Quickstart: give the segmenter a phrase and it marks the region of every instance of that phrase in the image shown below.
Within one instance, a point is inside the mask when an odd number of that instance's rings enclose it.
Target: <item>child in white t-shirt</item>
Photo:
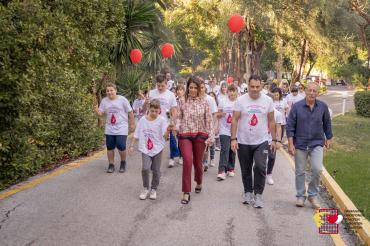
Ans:
[[[117,95],[116,85],[112,83],[108,83],[106,86],[106,91],[107,97],[103,98],[101,102],[99,108],[96,104],[94,111],[99,116],[105,116],[106,119],[105,130],[107,153],[109,165],[107,171],[109,173],[113,173],[115,169],[114,161],[115,149],[116,147],[121,158],[121,162],[119,172],[122,173],[126,171],[126,142],[129,131],[132,132],[135,128],[135,121],[133,111],[129,102],[126,98],[120,95]]]
[[[137,121],[141,119],[145,112],[144,112],[143,108],[145,101],[145,97],[142,91],[139,91],[137,98],[134,101],[132,106],[134,113],[135,117]]]
[[[221,181],[226,179],[226,174],[231,177],[235,176],[234,168],[235,170],[235,153],[231,149],[230,143],[231,135],[231,130],[232,116],[235,103],[237,99],[238,93],[237,87],[232,84],[227,87],[228,93],[228,97],[220,102],[218,106],[219,111],[218,112],[218,116],[220,124],[220,129],[219,133],[220,135],[221,147],[217,180]]]
[[[276,87],[271,91],[273,98],[274,108],[282,114],[282,121],[281,126],[282,132],[280,140],[284,137],[284,134],[286,126],[286,116],[288,109],[288,105],[285,99],[283,99],[282,91],[281,89]]]
[[[130,153],[132,152],[134,144],[138,139],[138,149],[142,154],[142,177],[144,189],[141,193],[139,197],[142,201],[148,198],[148,194],[150,199],[155,200],[157,196],[156,191],[159,184],[161,175],[160,170],[162,151],[164,148],[170,132],[172,125],[168,125],[167,119],[159,115],[161,106],[160,101],[156,99],[150,100],[148,115],[140,119],[134,133],[134,137],[130,146]],[[151,170],[153,174],[150,188],[149,186],[149,174]]]
[[[276,151],[272,151],[270,147],[268,149],[268,157],[266,181],[269,185],[273,185],[274,183],[272,176],[272,171],[275,163],[276,155]],[[276,139],[280,139],[281,133],[281,125],[283,121],[283,117],[281,113],[275,109],[274,110],[274,115],[276,134]],[[273,140],[270,131],[269,132],[269,136],[268,140],[269,146],[271,146],[271,144]],[[276,143],[277,149],[279,149],[281,145],[281,141],[280,140],[276,140],[277,144]]]

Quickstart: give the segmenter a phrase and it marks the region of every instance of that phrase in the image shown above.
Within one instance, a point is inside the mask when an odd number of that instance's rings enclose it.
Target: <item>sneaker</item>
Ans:
[[[174,167],[175,163],[174,159],[170,159],[169,162],[168,168],[169,167],[170,168]]]
[[[243,204],[252,204],[254,200],[253,195],[251,192],[246,192],[244,198]]]
[[[220,181],[225,180],[226,179],[226,175],[225,172],[219,172],[217,176],[217,180]]]
[[[147,198],[149,194],[149,190],[148,189],[144,189],[141,193],[139,197],[141,199],[139,200],[143,200],[147,199]]]
[[[267,184],[272,185],[274,184],[274,181],[271,174],[267,174],[269,175],[266,175],[266,180]]]
[[[220,151],[220,148],[216,146],[215,149],[215,151]]]
[[[115,170],[115,168],[114,164],[109,164],[107,171],[107,173],[113,173]]]
[[[156,191],[155,189],[151,189],[149,197],[151,200],[156,200],[157,196]]]
[[[180,156],[178,164],[179,163],[181,165],[183,165],[183,158],[181,157]]]
[[[296,206],[299,207],[304,207],[305,199],[304,197],[299,197],[298,199],[297,197]]]
[[[227,174],[228,174],[229,177],[234,177],[235,175],[235,171],[233,170],[229,170]]]
[[[119,172],[122,173],[126,171],[126,161],[121,161]]]
[[[308,199],[312,205],[313,208],[315,209],[319,209],[320,207],[320,205],[318,201],[317,197],[313,196],[315,197],[309,197]]]
[[[204,165],[204,172],[207,172],[208,170],[208,165]]]
[[[215,163],[214,160],[210,160],[210,167],[215,167]]]
[[[254,208],[263,208],[262,194],[257,194],[256,193],[255,198]]]
[[[175,157],[174,160],[175,163],[178,164],[179,164],[179,157]]]

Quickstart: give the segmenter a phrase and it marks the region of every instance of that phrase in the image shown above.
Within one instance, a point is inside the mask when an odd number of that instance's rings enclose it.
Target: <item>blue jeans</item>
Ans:
[[[172,132],[171,130],[170,135],[170,159],[172,159],[180,156],[180,154],[176,139],[176,138]]]
[[[231,137],[226,135],[220,135],[221,148],[220,155],[219,163],[219,167],[218,171],[221,172],[227,172],[230,170],[234,170],[235,168],[235,158],[236,154],[231,150],[230,145],[230,141]]]
[[[312,197],[318,195],[319,191],[320,177],[323,167],[323,146],[317,146],[312,149],[304,150],[296,149],[295,158],[295,179],[297,195],[296,196],[297,198],[302,197],[306,198],[306,187],[305,183],[306,179],[306,174],[305,169],[309,159],[311,166],[311,177],[308,186],[307,194],[308,192],[308,197]]]

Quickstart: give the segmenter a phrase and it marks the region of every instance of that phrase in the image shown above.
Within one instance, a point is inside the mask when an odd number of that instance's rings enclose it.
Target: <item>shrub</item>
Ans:
[[[370,91],[360,91],[355,93],[354,98],[355,107],[357,114],[358,114],[365,117],[370,117]]]

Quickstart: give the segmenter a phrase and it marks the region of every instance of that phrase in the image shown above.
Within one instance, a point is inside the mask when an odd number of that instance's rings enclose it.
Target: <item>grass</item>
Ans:
[[[352,112],[343,116],[335,117],[332,123],[334,138],[333,137],[334,143],[333,148],[327,152],[324,159],[325,167],[332,176],[354,203],[359,210],[363,210],[363,215],[370,221],[370,118],[361,117]]]

